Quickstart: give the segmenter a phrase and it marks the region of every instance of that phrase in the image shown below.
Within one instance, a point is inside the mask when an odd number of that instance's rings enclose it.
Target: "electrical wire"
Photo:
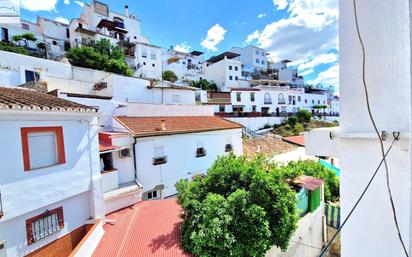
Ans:
[[[397,217],[397,214],[394,202],[391,188],[390,184],[389,169],[387,161],[385,157],[385,152],[384,148],[383,139],[378,129],[373,115],[371,110],[368,89],[366,81],[366,54],[365,47],[362,36],[360,30],[357,12],[356,0],[353,0],[353,5],[355,22],[357,35],[361,47],[362,53],[362,81],[365,94],[366,105],[369,117],[379,141],[381,153],[384,162],[386,179],[386,185],[392,210],[393,218],[400,242],[402,246],[405,256],[409,257],[406,247],[401,234],[399,225]]]
[[[315,246],[303,243],[297,241],[291,240],[291,242],[304,246],[308,247],[309,248],[317,249],[318,250],[322,250],[322,248],[320,247]]]
[[[355,210],[367,191],[377,174],[382,165],[383,164],[386,157],[388,155],[392,148],[395,142],[400,139],[395,137],[390,146],[384,155],[378,166],[375,170],[372,176],[353,207],[352,208],[348,215],[344,220],[341,225],[335,233],[331,239],[326,245],[318,256],[318,257],[322,257],[326,252],[331,245],[334,240],[340,232],[347,222]]]

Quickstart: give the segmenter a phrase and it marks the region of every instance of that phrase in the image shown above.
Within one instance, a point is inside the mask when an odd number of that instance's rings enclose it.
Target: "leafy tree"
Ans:
[[[46,50],[46,44],[43,42],[38,42],[36,45],[38,49],[45,50]]]
[[[273,167],[260,155],[251,160],[231,154],[217,159],[204,177],[197,176],[190,182],[183,180],[176,184],[178,192],[177,198],[184,211],[182,215],[183,219],[181,230],[181,241],[185,250],[197,256],[234,256],[238,257],[263,256],[274,245],[286,250],[291,236],[295,230],[298,218],[296,213],[295,200],[295,193],[285,182],[283,177],[272,171]],[[251,240],[252,237],[259,240]]]
[[[312,114],[308,111],[304,109],[299,110],[296,114],[296,116],[298,120],[298,122],[302,123],[306,122],[306,123],[310,122],[310,121]]]
[[[32,33],[24,33],[22,34],[18,34],[11,37],[12,41],[16,43],[16,44],[20,46],[20,42],[23,41],[26,48],[27,47],[28,47],[29,42],[36,42],[37,40],[34,34]]]
[[[162,76],[163,80],[165,80],[173,83],[177,81],[178,77],[177,76],[173,71],[167,70],[163,72]]]
[[[133,76],[133,71],[129,67],[125,60],[124,50],[120,47],[111,45],[109,39],[103,39],[96,42],[93,47],[85,46],[78,47],[70,49],[66,54],[66,56],[69,60],[72,65],[88,68],[102,70],[119,74],[127,76]]]
[[[298,118],[294,116],[292,116],[288,118],[287,122],[290,126],[294,127],[297,122],[298,122]]]
[[[190,82],[191,86],[202,89],[203,90],[211,91],[215,92],[217,91],[217,87],[216,83],[211,83],[208,81],[204,79],[200,79],[199,81],[192,81]]]

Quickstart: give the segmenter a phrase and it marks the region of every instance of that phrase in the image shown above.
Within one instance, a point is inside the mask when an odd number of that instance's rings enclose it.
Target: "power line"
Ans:
[[[369,94],[367,85],[366,80],[366,53],[364,44],[360,30],[358,18],[357,13],[357,9],[356,0],[353,0],[354,16],[355,20],[356,30],[359,42],[361,46],[362,54],[362,81],[364,89],[365,95],[366,105],[369,117],[379,140],[381,153],[383,160],[385,168],[386,182],[387,189],[390,201],[393,217],[393,218],[400,242],[403,248],[406,257],[410,257],[406,249],[401,233],[397,218],[397,215],[390,184],[389,170],[385,154],[384,146],[382,137],[378,129],[370,107]]]
[[[326,245],[321,252],[318,257],[322,257],[326,252],[336,237],[340,232],[345,225],[346,223],[353,213],[369,188],[374,179],[383,163],[387,155],[388,155],[396,141],[399,140],[396,136],[394,139],[391,144],[390,146],[384,155],[378,166],[375,170],[373,174],[362,193],[351,210],[348,215],[345,219],[342,224],[335,233],[331,239]]]
[[[291,241],[291,242],[304,246],[315,249],[320,250],[323,248],[311,245],[296,241],[292,240]]]

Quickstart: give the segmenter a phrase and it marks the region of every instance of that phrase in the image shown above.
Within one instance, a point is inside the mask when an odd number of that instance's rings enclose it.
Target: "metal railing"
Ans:
[[[264,104],[272,104],[272,99],[264,99]]]

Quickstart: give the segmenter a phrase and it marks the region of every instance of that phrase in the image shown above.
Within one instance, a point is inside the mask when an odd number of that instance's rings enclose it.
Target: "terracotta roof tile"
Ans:
[[[17,110],[21,109],[32,110],[55,111],[75,111],[92,112],[96,112],[96,109],[88,106],[83,105],[63,99],[50,95],[38,92],[38,91],[22,88],[0,87],[0,109],[13,109]]]
[[[283,141],[287,141],[286,142],[305,147],[304,136],[302,135],[298,135],[300,136],[295,136],[285,137],[284,136]]]
[[[144,201],[132,206],[110,214],[106,217],[111,223],[104,225],[105,234],[94,252],[93,257],[149,257],[153,256],[182,257],[189,257],[190,255],[184,253],[180,245],[179,226],[181,220],[179,214],[181,210],[175,199],[169,199],[165,200]]]
[[[151,117],[135,117],[119,116],[114,118],[123,125],[136,137],[156,136],[165,135],[189,133],[202,132],[220,130],[243,128],[240,124],[220,118],[216,116],[185,116]],[[165,120],[165,130],[161,130],[161,121]]]

